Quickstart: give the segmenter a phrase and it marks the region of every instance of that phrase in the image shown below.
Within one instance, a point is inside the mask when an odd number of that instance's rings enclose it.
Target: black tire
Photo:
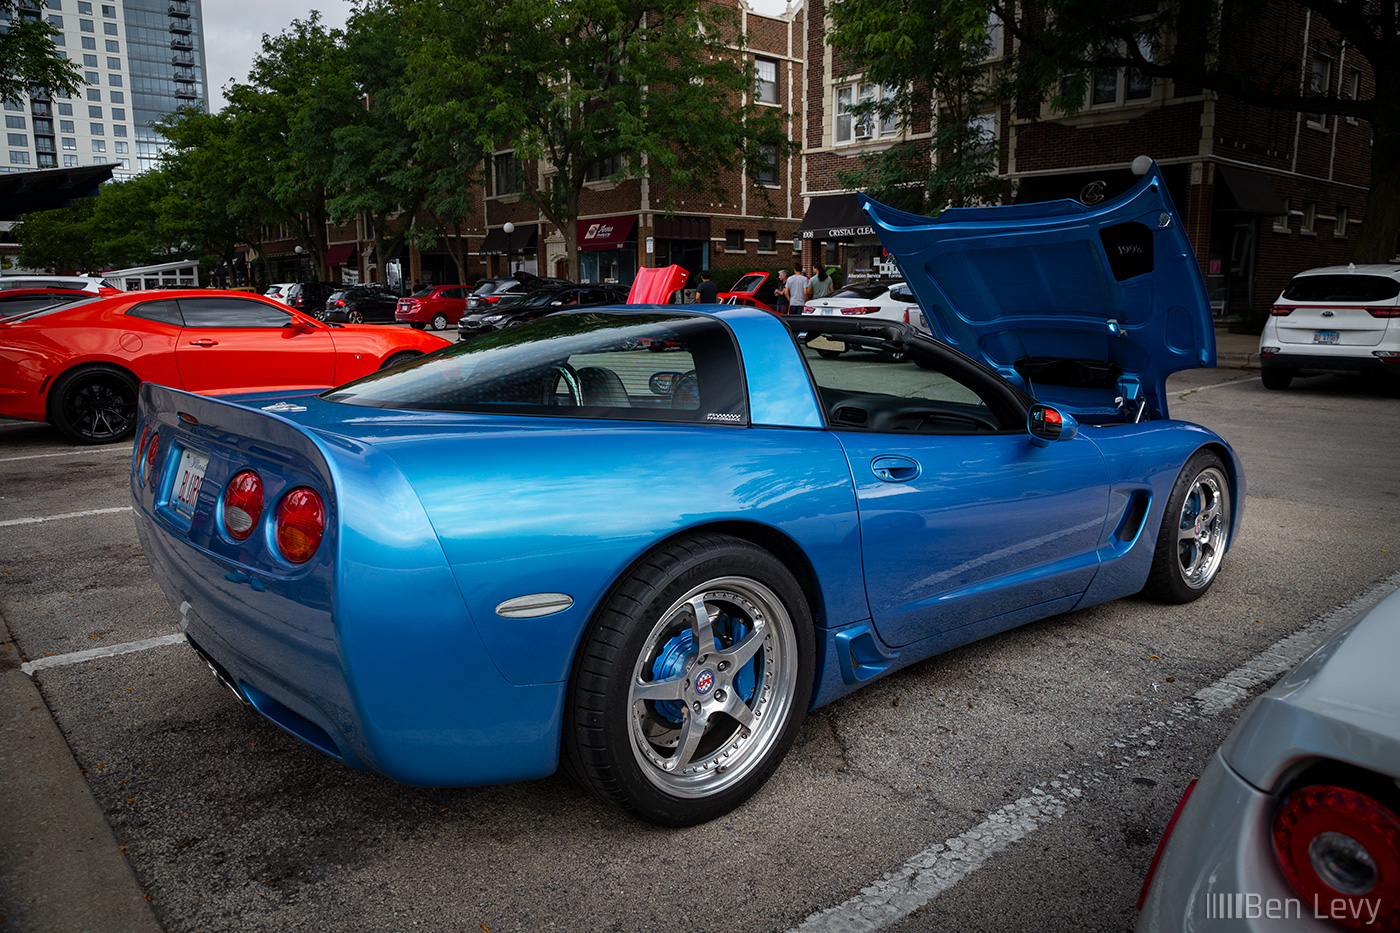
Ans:
[[[797,735],[811,695],[815,653],[813,623],[805,596],[789,569],[771,553],[745,540],[707,533],[667,544],[650,553],[609,595],[585,635],[569,686],[563,740],[568,771],[601,799],[646,821],[673,827],[695,825],[728,813],[753,795],[775,771]],[[695,650],[697,627],[716,643],[712,650]],[[708,618],[698,624],[697,603]],[[698,733],[691,728],[703,711]]]
[[[50,420],[58,430],[71,440],[83,444],[103,444],[125,440],[133,434],[137,417],[138,381],[128,373],[114,366],[96,364],[72,370],[58,379],[50,392]]]
[[[1216,454],[1203,450],[1194,454],[1182,469],[1171,491],[1159,529],[1150,572],[1143,594],[1163,602],[1184,603],[1198,599],[1208,590],[1218,573],[1231,532],[1232,494],[1224,464]]]
[[[364,324],[364,316],[362,312],[357,310],[351,310],[346,312],[346,319],[349,324]]]
[[[417,358],[423,354],[412,351],[402,351],[393,354],[386,359],[383,364],[379,367],[379,371],[383,371]]]
[[[447,329],[449,322],[447,315],[440,312],[433,316],[429,326],[431,330],[440,331]]]
[[[1295,374],[1290,370],[1275,368],[1263,368],[1261,372],[1261,381],[1266,389],[1275,390],[1283,390],[1288,388]]]

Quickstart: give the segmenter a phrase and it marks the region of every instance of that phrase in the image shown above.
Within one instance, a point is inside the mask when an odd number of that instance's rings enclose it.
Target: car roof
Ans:
[[[1314,268],[1297,273],[1294,277],[1329,274],[1364,274],[1385,276],[1400,279],[1400,264],[1349,264]]]

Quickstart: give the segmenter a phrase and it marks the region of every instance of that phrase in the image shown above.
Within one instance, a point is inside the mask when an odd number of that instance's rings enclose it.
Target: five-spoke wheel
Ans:
[[[1221,565],[1232,529],[1231,492],[1223,464],[1217,454],[1201,450],[1189,460],[1175,483],[1164,514],[1146,590],[1150,595],[1169,602],[1189,602],[1201,596],[1211,585]]]

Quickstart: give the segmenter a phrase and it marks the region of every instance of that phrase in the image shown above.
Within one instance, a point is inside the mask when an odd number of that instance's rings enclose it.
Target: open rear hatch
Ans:
[[[1215,338],[1209,303],[1201,271],[1158,167],[1152,162],[1139,183],[1126,195],[1091,207],[1071,200],[982,208],[949,209],[933,219],[902,212],[861,196],[862,205],[886,249],[895,257],[935,337],[984,362],[1041,401],[1064,408],[1086,423],[1108,423],[1167,417],[1165,377],[1183,369],[1215,365]]]

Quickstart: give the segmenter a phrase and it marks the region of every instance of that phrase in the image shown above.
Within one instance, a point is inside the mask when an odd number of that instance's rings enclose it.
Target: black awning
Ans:
[[[1027,176],[1019,178],[1014,204],[1065,199],[1076,200],[1090,207],[1127,193],[1142,179],[1128,168],[1121,168]],[[1186,165],[1176,164],[1161,167],[1171,197],[1178,206],[1186,203],[1189,174]]]
[[[873,236],[875,232],[868,219],[861,210],[857,196],[853,193],[813,196],[799,228],[799,238],[825,241],[844,240]]]
[[[0,174],[0,220],[14,220],[25,214],[70,206],[74,198],[97,196],[100,184],[111,178],[116,164]]]
[[[517,225],[509,238],[502,228],[490,228],[479,251],[480,255],[506,255],[508,251],[512,253],[532,252],[537,245],[538,225]]]
[[[1216,172],[1233,198],[1239,210],[1243,212],[1271,216],[1281,216],[1287,212],[1287,207],[1275,192],[1269,179],[1265,174],[1245,169],[1216,164]]]

